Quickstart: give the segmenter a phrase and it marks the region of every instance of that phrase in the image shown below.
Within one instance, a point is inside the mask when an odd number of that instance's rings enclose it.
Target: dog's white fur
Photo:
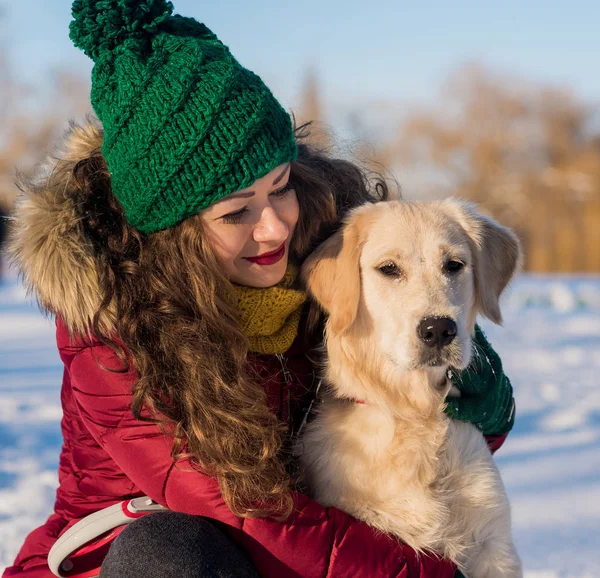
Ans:
[[[302,273],[310,292],[329,315],[326,327],[326,383],[329,389],[315,419],[309,424],[297,448],[308,487],[321,504],[336,506],[386,533],[394,535],[419,552],[432,551],[454,560],[469,578],[521,577],[521,563],[511,539],[509,502],[483,435],[471,424],[449,419],[443,411],[444,399],[450,387],[446,374],[448,367],[466,368],[471,358],[471,340],[477,312],[500,323],[499,297],[521,262],[520,244],[513,233],[479,214],[472,205],[454,200],[430,203],[389,202],[366,205],[352,212],[343,229],[318,248],[304,265]],[[441,350],[425,346],[416,333],[420,320],[432,317],[449,317],[457,323],[457,338]],[[449,260],[459,260],[465,267],[453,274],[444,268]],[[379,268],[394,263],[399,274],[384,275]]]

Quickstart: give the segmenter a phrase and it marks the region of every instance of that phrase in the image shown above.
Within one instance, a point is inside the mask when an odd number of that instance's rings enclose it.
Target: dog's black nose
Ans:
[[[437,347],[441,348],[451,343],[457,335],[457,327],[455,322],[451,319],[446,317],[440,318],[426,318],[421,321],[418,327],[417,332],[420,339],[429,347]]]

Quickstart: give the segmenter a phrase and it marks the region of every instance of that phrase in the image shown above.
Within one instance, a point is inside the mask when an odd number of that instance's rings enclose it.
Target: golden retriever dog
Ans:
[[[472,354],[472,336],[478,312],[500,324],[499,297],[521,262],[521,249],[515,234],[478,213],[472,205],[451,199],[439,202],[384,202],[362,206],[352,212],[341,230],[317,249],[305,263],[301,273],[310,293],[328,315],[325,334],[326,362],[324,372],[325,394],[314,419],[307,426],[296,448],[309,492],[322,504],[337,507],[408,544],[418,552],[431,551],[453,560],[469,578],[522,577],[521,565],[511,535],[509,503],[497,469],[482,434],[472,424],[449,419],[444,412],[444,400],[449,391],[448,368],[466,369]]]

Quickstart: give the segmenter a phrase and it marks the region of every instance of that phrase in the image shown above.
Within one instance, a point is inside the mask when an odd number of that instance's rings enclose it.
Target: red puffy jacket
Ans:
[[[111,349],[96,340],[72,344],[64,324],[57,322],[58,346],[65,368],[61,397],[64,413],[61,425],[64,437],[59,469],[59,485],[54,513],[43,526],[33,531],[27,538],[13,566],[5,570],[4,577],[51,578],[46,562],[48,551],[59,535],[84,516],[122,500],[145,494],[172,510],[208,517],[219,522],[246,553],[263,577],[364,577],[450,578],[454,576],[454,564],[427,556],[417,557],[411,549],[376,531],[335,508],[325,508],[300,493],[295,493],[295,511],[288,521],[282,523],[266,519],[244,519],[235,516],[225,504],[214,479],[185,467],[175,467],[171,457],[171,441],[153,424],[135,419],[131,412],[131,387],[136,375],[108,372],[100,366],[117,367],[118,363]],[[251,355],[248,362],[261,374],[271,408],[285,421],[305,397],[314,376],[299,337],[285,356]],[[290,384],[283,379],[282,360],[286,365],[292,378]],[[491,440],[494,450],[502,442],[502,438]]]
[[[454,574],[454,564],[425,556],[417,558],[412,550],[334,508],[325,508],[301,494],[295,493],[295,512],[285,524],[267,519],[243,519],[235,516],[225,504],[214,479],[185,467],[176,467],[171,457],[171,442],[155,425],[134,418],[131,411],[131,389],[136,375],[110,372],[100,368],[115,366],[114,352],[96,340],[72,343],[64,323],[57,322],[57,344],[65,367],[61,396],[64,417],[61,424],[64,440],[59,467],[59,483],[54,512],[44,525],[29,534],[13,566],[5,570],[3,577],[51,578],[46,556],[58,537],[81,518],[120,501],[146,494],[169,509],[212,518],[241,546],[263,577],[362,577],[451,578]],[[92,243],[84,236],[75,204],[80,197],[71,177],[78,161],[87,157],[102,146],[102,130],[92,123],[81,127],[74,125],[65,140],[63,153],[56,154],[47,166],[49,176],[44,187],[32,187],[14,217],[16,223],[13,255],[27,284],[45,307],[74,326],[87,327],[93,317],[100,292],[93,270],[97,265]],[[312,369],[300,337],[283,357],[250,355],[248,361],[260,375],[272,409],[286,422],[304,405],[312,385]],[[280,363],[286,363],[293,380],[287,384]],[[499,447],[504,437],[490,440],[492,449]]]

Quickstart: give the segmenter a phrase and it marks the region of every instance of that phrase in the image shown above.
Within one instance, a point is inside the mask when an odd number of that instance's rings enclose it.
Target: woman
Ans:
[[[161,0],[74,1],[71,39],[95,60],[91,100],[102,125],[72,126],[65,152],[36,184],[28,186],[27,197],[17,212],[12,251],[26,282],[35,290],[43,306],[57,316],[57,344],[65,368],[62,392],[64,438],[55,511],[44,525],[31,533],[6,576],[50,577],[46,557],[54,541],[79,519],[120,501],[145,494],[173,512],[149,515],[130,524],[111,545],[100,576],[372,576],[443,577],[455,574],[451,563],[416,553],[334,508],[324,508],[293,488],[288,448],[314,398],[315,372],[311,359],[322,335],[307,330],[309,318],[305,294],[296,283],[297,268],[309,252],[336,227],[349,207],[388,197],[384,182],[374,188],[354,165],[313,152],[292,129],[291,120],[259,78],[240,66],[212,32],[192,19],[172,15],[172,4]],[[464,397],[450,410],[454,416],[476,422],[496,449],[512,425],[512,389],[482,335],[477,343],[486,352],[475,371],[463,376]]]

